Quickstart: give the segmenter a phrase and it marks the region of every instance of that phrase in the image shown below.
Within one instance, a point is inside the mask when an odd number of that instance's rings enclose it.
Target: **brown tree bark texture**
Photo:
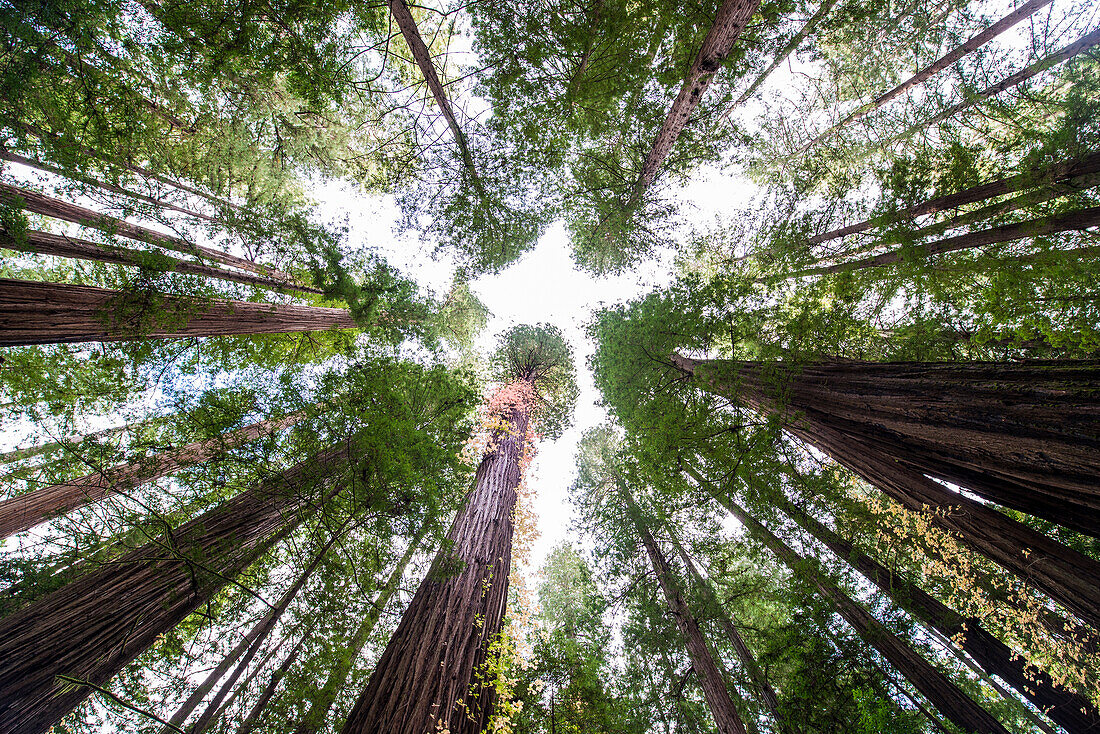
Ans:
[[[27,734],[44,734],[90,694],[90,689],[79,685],[69,690],[55,677],[61,674],[102,686],[156,641],[157,637],[173,628],[299,524],[306,511],[322,502],[333,491],[308,485],[308,480],[332,475],[349,458],[349,446],[343,445],[326,451],[229,500],[172,532],[166,539],[156,539],[104,567],[91,572],[0,621],[0,731]]]
[[[89,227],[186,254],[205,258],[240,269],[289,282],[294,281],[291,276],[276,269],[218,250],[195,244],[181,238],[154,231],[99,212],[30,190],[0,182],[0,200],[21,206],[31,212]]]
[[[769,548],[795,573],[804,574],[817,590],[856,631],[865,642],[877,650],[923,695],[931,702],[940,713],[965,731],[983,734],[1008,734],[1007,730],[990,714],[971,699],[951,681],[902,640],[897,637],[842,590],[830,581],[815,567],[811,569],[803,558],[748,513],[729,498],[723,496],[704,480],[704,485],[716,500],[742,522],[754,537]]]
[[[888,222],[896,222],[959,207],[1035,187],[1048,186],[1100,173],[1100,153],[1093,153],[1075,160],[1058,162],[1045,168],[1022,172],[1005,178],[986,182],[953,194],[936,197],[894,213],[889,218]],[[868,230],[881,225],[884,220],[877,218],[856,223],[812,237],[808,240],[809,244],[816,244]]]
[[[978,501],[949,490],[903,462],[901,458],[882,453],[880,448],[858,436],[847,434],[827,424],[810,420],[804,410],[784,426],[786,431],[821,450],[911,511],[927,513],[934,524],[955,535],[964,543],[1035,587],[1100,631],[1100,563]],[[753,394],[732,382],[725,382],[701,377],[702,386],[760,412],[774,412],[767,394]],[[674,355],[674,360],[682,370],[690,372],[701,362]],[[944,399],[943,408],[964,409],[966,396]],[[913,364],[907,366],[919,368],[936,367],[932,365]],[[946,366],[966,369],[967,364]],[[858,365],[848,364],[843,368],[854,369]],[[994,367],[1019,366],[1003,364]]]
[[[267,705],[273,697],[278,686],[282,679],[294,664],[304,646],[307,637],[303,636],[276,670],[272,674],[262,692],[237,730],[237,734],[247,734],[254,730]]]
[[[878,587],[885,594],[901,607],[949,639],[961,642],[961,647],[988,673],[1000,677],[1068,732],[1075,734],[1100,730],[1100,712],[1091,700],[1060,685],[1042,670],[1027,671],[1023,659],[983,626],[980,619],[963,617],[913,583],[892,571],[859,549],[795,504],[785,499],[773,499],[776,505],[802,527]]]
[[[447,536],[447,540],[410,603],[342,731],[346,734],[422,734],[446,727],[452,734],[477,734],[487,725],[495,702],[492,682],[479,679],[490,645],[500,631],[506,604],[513,532],[513,512],[521,476],[520,465],[528,422],[527,407],[513,409],[508,419],[508,429],[496,433],[492,450],[484,456],[476,474],[475,486]]]
[[[760,0],[723,0],[718,10],[714,23],[707,33],[676,98],[644,161],[631,196],[631,202],[638,202],[654,181],[665,159],[701,101],[715,74],[732,51],[735,44],[752,15],[760,5]]]
[[[96,287],[34,281],[0,279],[0,347],[37,344],[215,336],[320,331],[336,328],[359,328],[346,309],[225,300],[197,303],[181,297],[153,293],[148,295],[148,315],[143,315],[138,324],[120,322],[114,308],[125,293]],[[159,319],[161,325],[142,323],[149,318]]]
[[[746,734],[745,726],[730,696],[725,679],[707,645],[700,628],[673,576],[673,572],[625,486],[622,492],[628,506],[628,512],[646,551],[665,597],[668,608],[684,640],[693,668],[697,675],[706,701],[719,734]]]
[[[284,292],[322,294],[321,290],[234,270],[229,270],[182,260],[159,253],[150,253],[114,245],[106,245],[78,238],[32,230],[24,232],[20,241],[0,230],[0,247],[18,251],[148,268],[190,274],[244,284]]]
[[[282,418],[261,421],[214,438],[191,443],[176,450],[162,453],[144,460],[118,465],[62,483],[40,488],[26,494],[0,501],[0,539],[24,531],[51,518],[167,475],[187,466],[205,461],[226,450],[294,425],[305,416],[307,411],[300,411]]]

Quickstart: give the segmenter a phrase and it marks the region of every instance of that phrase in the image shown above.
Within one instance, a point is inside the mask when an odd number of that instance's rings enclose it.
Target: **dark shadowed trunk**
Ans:
[[[505,418],[506,428],[494,432],[491,450],[484,456],[476,474],[475,487],[454,522],[447,539],[409,605],[342,731],[346,734],[421,734],[447,728],[452,734],[476,734],[487,726],[496,699],[492,681],[480,680],[476,674],[485,667],[491,645],[500,632],[506,603],[513,531],[513,519],[529,417],[529,406],[523,402],[510,408]]]
[[[162,253],[137,250],[112,244],[108,245],[77,238],[32,230],[22,233],[16,238],[0,230],[0,247],[17,251],[125,265],[166,272],[178,272],[245,284],[282,292],[313,294],[322,294],[321,290],[234,270],[228,270],[175,258]]]
[[[698,675],[701,688],[719,734],[746,734],[745,726],[733,703],[723,675],[706,643],[701,630],[682,593],[671,569],[630,493],[620,479],[619,484],[620,492],[627,506],[627,513],[646,550],[664,595],[669,610],[684,640],[694,672]]]
[[[723,0],[719,8],[714,22],[707,34],[686,76],[680,91],[672,106],[645,159],[631,195],[631,206],[639,201],[654,181],[663,163],[703,97],[721,64],[731,53],[736,42],[750,18],[760,4],[760,0]]]
[[[0,347],[39,344],[302,332],[359,327],[346,309],[225,300],[206,301],[162,294],[151,291],[131,293],[95,287],[44,282],[0,279]]]
[[[1044,168],[1027,171],[1001,179],[986,182],[953,194],[936,197],[898,211],[888,216],[867,220],[811,237],[808,243],[816,244],[869,230],[877,227],[959,207],[1035,187],[1046,188],[1075,179],[1100,173],[1100,153],[1093,154],[1071,161],[1062,161]]]
[[[889,91],[881,95],[869,103],[858,108],[808,143],[800,152],[805,152],[851,122],[865,116],[946,68],[1052,2],[1052,0],[1029,0],[985,30],[969,39]]]
[[[1100,631],[1100,563],[965,495],[951,491],[904,462],[914,457],[883,454],[878,441],[833,428],[827,421],[808,420],[822,413],[797,407],[784,396],[784,411],[798,410],[784,429],[824,452],[911,511],[925,513],[935,525],[957,536],[961,541],[1051,597]],[[1072,417],[1058,412],[1075,399],[1064,387],[1082,385],[1080,379],[1058,380],[1053,393],[1038,404],[1001,391],[999,401],[988,393],[993,380],[962,386],[952,398],[942,392],[937,400],[935,390],[948,386],[935,378],[904,396],[894,392],[895,403],[906,408],[906,417],[914,419],[922,403],[926,409],[936,403],[951,416],[931,410],[924,417],[929,427],[949,431],[954,427],[979,426],[987,416],[989,435],[979,440],[963,432],[958,436],[944,435],[945,451],[986,444],[995,452],[997,430],[1009,430],[1002,438],[1012,444],[1011,427],[1023,420],[1027,430],[1042,431],[1044,423],[1069,432],[1066,439],[1071,449],[1074,445],[1072,430],[1088,429],[1088,411],[1078,414],[1081,421],[1075,428]],[[981,369],[1003,370],[1002,388],[1043,390],[1038,375],[1027,376],[1028,364],[892,364],[849,363],[835,366],[857,373],[867,367],[868,384],[856,388],[856,393],[883,403],[890,400],[889,379],[880,383],[873,377],[894,368],[921,371],[943,368],[945,381],[953,370],[979,377]],[[756,388],[707,375],[700,378],[704,387],[764,413],[776,412],[772,389]],[[821,407],[836,405],[836,398],[852,392],[834,383],[830,398]],[[689,372],[704,363],[673,355],[679,367]],[[1093,362],[1070,362],[1067,370],[1096,370]],[[760,366],[740,363],[745,375],[760,374]],[[1031,417],[1023,418],[1015,411],[1033,409]],[[1016,369],[1017,381],[1006,378]],[[968,410],[976,411],[970,416],[957,415]],[[1020,445],[1008,451],[1019,454]]]
[[[786,734],[790,734],[795,731],[779,712],[778,696],[726,610],[725,606],[717,596],[709,580],[703,577],[693,560],[678,538],[671,524],[666,521],[665,525],[671,541],[690,575],[696,588],[704,602],[714,613],[722,629],[731,642],[759,697],[771,714],[778,729]]]
[[[0,182],[0,201],[19,206],[37,214],[67,221],[174,251],[210,260],[290,283],[294,279],[289,275],[269,266],[264,265],[214,249],[195,244],[181,238],[154,231],[99,212],[33,191]]]
[[[866,642],[881,654],[923,695],[950,721],[965,731],[986,734],[1008,734],[1007,730],[993,717],[907,644],[896,636],[824,575],[817,566],[810,564],[732,500],[719,492],[694,471],[690,471],[713,497],[746,526],[753,537],[766,546],[794,572],[804,576]]]
[[[1100,712],[1089,699],[1061,686],[1040,669],[1027,670],[1025,660],[983,627],[979,619],[963,617],[912,583],[864,553],[805,511],[783,497],[773,496],[769,499],[802,527],[863,575],[896,603],[949,640],[960,641],[962,649],[971,656],[986,673],[1000,677],[1068,732],[1100,731]]]
[[[357,659],[370,637],[382,613],[397,589],[406,568],[419,547],[425,532],[423,528],[410,543],[385,584],[379,591],[363,619],[328,675],[322,687],[314,693],[307,694],[310,700],[309,709],[295,730],[293,734],[318,734],[331,708],[340,692],[344,687]]]
[[[136,487],[169,474],[183,467],[202,462],[226,450],[293,425],[303,418],[307,411],[300,411],[283,418],[261,421],[218,437],[192,443],[172,451],[168,451],[140,461],[118,465],[59,484],[40,488],[16,497],[0,501],[0,538],[24,531],[51,518],[121,492],[127,492]]]
[[[255,729],[267,705],[271,701],[280,682],[297,660],[307,638],[303,636],[276,670],[272,674],[262,692],[237,730],[235,734],[247,734]]]
[[[23,608],[0,622],[0,731],[43,734],[92,693],[88,686],[69,686],[57,678],[60,674],[100,687],[193,612],[301,523],[303,517],[335,493],[324,481],[348,463],[350,444],[343,444],[303,462],[208,511],[204,515],[94,571]]]

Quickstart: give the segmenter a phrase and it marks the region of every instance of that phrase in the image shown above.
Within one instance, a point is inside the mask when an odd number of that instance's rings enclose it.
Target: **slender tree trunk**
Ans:
[[[291,651],[281,665],[273,673],[263,691],[237,730],[237,734],[249,734],[255,728],[267,705],[271,701],[280,682],[296,661],[302,649],[307,638],[303,636]]]
[[[293,734],[318,734],[335,700],[345,685],[357,658],[368,641],[382,613],[395,593],[407,567],[419,547],[426,529],[422,529],[410,543],[385,584],[379,591],[365,616],[322,686],[315,694],[311,695],[309,709],[295,730]]]
[[[172,629],[300,524],[305,514],[336,493],[318,480],[333,475],[350,457],[350,443],[326,451],[225,502],[196,519],[68,585],[23,608],[0,622],[0,731],[44,734],[90,694],[88,686],[68,685],[57,678],[60,674],[101,687],[155,642],[158,637]]]
[[[722,0],[714,22],[707,34],[685,78],[681,89],[652,145],[643,164],[631,195],[631,206],[639,201],[655,180],[660,169],[676,141],[701,101],[715,74],[721,67],[722,62],[730,55],[736,42],[750,18],[760,4],[760,0]]]
[[[228,670],[237,663],[233,674],[195,722],[186,729],[191,734],[201,734],[213,719],[213,714],[219,710],[221,702],[261,648],[289,606],[316,570],[324,556],[339,537],[339,532],[334,532],[295,581],[227,655],[209,672],[204,680],[180,706],[160,733],[169,734],[175,728],[180,728]]]
[[[971,699],[948,678],[903,641],[894,635],[880,622],[833,583],[817,567],[812,567],[799,555],[743,509],[704,480],[703,487],[747,528],[754,538],[766,546],[794,572],[804,576],[869,645],[876,649],[923,695],[950,721],[965,731],[986,734],[1008,734],[1007,730],[991,715]]]
[[[282,648],[285,643],[285,638],[277,641],[265,655],[254,669],[249,674],[240,685],[235,687],[232,693],[218,711],[215,716],[215,720],[220,720],[231,708],[236,702],[248,689],[255,679]]]
[[[505,429],[494,432],[493,449],[484,456],[476,474],[475,487],[448,534],[447,540],[409,605],[342,731],[346,734],[421,734],[444,728],[453,734],[476,734],[487,726],[496,699],[492,682],[475,679],[475,673],[483,667],[489,655],[489,647],[500,632],[506,603],[513,531],[513,511],[516,501],[529,417],[527,404],[518,404],[506,415]]]
[[[1041,59],[1028,67],[942,111],[933,117],[910,128],[903,133],[887,141],[883,145],[906,140],[922,130],[945,120],[953,118],[960,112],[982,101],[1014,87],[1047,70],[1095,46],[1100,44],[1100,29],[1096,29],[1060,50]]]
[[[284,333],[359,328],[346,309],[226,300],[202,301],[151,292],[132,294],[95,287],[43,282],[0,279],[0,347],[38,344]]]
[[[162,419],[159,415],[135,423],[112,427],[86,434],[73,436],[39,445],[17,449],[0,455],[0,464],[13,463],[45,454],[67,447],[79,445],[86,441],[90,441],[114,434],[129,429],[135,429]]]
[[[946,68],[1052,2],[1052,0],[1029,0],[985,30],[968,40],[889,91],[881,95],[869,103],[858,108],[808,143],[800,152],[804,153],[850,123],[870,113]]]
[[[890,251],[869,257],[820,267],[809,268],[784,275],[783,279],[813,275],[821,275],[860,270],[894,264],[907,259],[920,260],[934,255],[993,244],[1009,242],[1021,239],[1039,237],[1066,231],[1082,230],[1100,225],[1100,206],[1087,209],[1059,214],[958,235],[927,243]],[[1087,251],[1092,248],[1081,248]]]
[[[185,261],[157,252],[144,251],[113,245],[106,245],[82,239],[32,230],[22,233],[18,239],[0,230],[0,247],[17,251],[133,266],[167,272],[179,272],[244,284],[282,292],[313,294],[323,294],[321,290],[243,272],[227,270],[202,264]]]
[[[1100,538],[1100,494],[1095,479],[1100,473],[1100,361],[1033,361],[1010,363],[824,363],[799,366],[714,360],[704,362],[676,357],[677,365],[696,376],[704,387],[713,388],[756,409],[781,412],[792,426],[813,432],[818,424],[874,447],[876,452],[912,469],[965,487],[991,501]]]
[[[90,186],[145,202],[149,204],[209,222],[219,222],[216,218],[187,208],[181,207],[154,197],[130,190],[111,183],[83,175],[74,170],[69,170],[35,159],[28,158],[13,152],[0,145],[0,159],[6,160],[23,165],[27,167],[58,175]]]
[[[876,561],[802,509],[782,496],[772,496],[771,501],[802,527],[877,586],[884,594],[927,626],[941,634],[950,647],[952,641],[958,641],[965,652],[969,654],[986,673],[999,676],[1058,724],[1073,734],[1100,729],[1100,712],[1090,700],[1058,684],[1042,670],[1027,671],[1024,659],[999,640],[975,618],[964,618],[920,588]]]
[[[164,234],[33,191],[0,182],[0,201],[20,206],[32,212],[89,227],[186,254],[207,259],[254,273],[292,283],[293,278],[287,274],[270,267],[211,248],[197,245],[180,238]]]
[[[693,560],[681,543],[670,523],[666,521],[665,525],[672,543],[693,580],[695,586],[704,601],[714,612],[720,625],[730,641],[755,688],[760,699],[769,710],[779,731],[789,734],[795,731],[791,724],[780,714],[778,697],[734,623],[708,580],[703,577]]]
[[[1035,187],[1042,189],[1065,182],[1100,173],[1100,151],[1075,160],[1062,161],[1044,168],[1027,171],[1005,178],[986,182],[953,194],[936,197],[894,213],[886,218],[880,217],[860,222],[811,237],[808,244],[816,244],[897,222],[958,207]]]
[[[190,465],[203,462],[222,452],[271,433],[278,432],[300,421],[309,412],[304,410],[279,419],[261,421],[214,438],[191,443],[176,450],[162,453],[144,460],[118,465],[62,483],[40,488],[28,493],[0,502],[0,539],[29,529],[53,517],[132,489]]]
[[[838,0],[824,0],[815,12],[802,27],[777,54],[771,63],[731,105],[722,115],[722,119],[728,119],[733,112],[749,99],[783,61],[800,46],[801,42],[812,33],[836,3]]]

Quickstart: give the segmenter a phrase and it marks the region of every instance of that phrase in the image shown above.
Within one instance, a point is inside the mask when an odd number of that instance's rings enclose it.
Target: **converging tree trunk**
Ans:
[[[876,98],[871,102],[858,108],[812,140],[800,151],[804,153],[850,123],[870,113],[936,74],[1030,16],[1053,1],[1051,0],[1030,0],[1002,18],[991,26],[938,59],[892,89]]]
[[[342,731],[346,734],[421,734],[445,729],[452,734],[476,734],[487,726],[495,700],[493,681],[482,678],[491,648],[501,629],[506,602],[513,533],[513,511],[521,478],[520,463],[524,454],[530,406],[523,390],[531,385],[529,376],[518,390],[521,395],[502,417],[504,428],[494,431],[490,449],[476,472],[475,487],[454,522],[447,539],[409,605]]]
[[[92,692],[90,686],[102,686],[153,644],[158,637],[172,629],[300,524],[306,513],[321,505],[337,491],[324,481],[346,465],[351,453],[351,444],[343,444],[310,458],[222,504],[169,533],[74,581],[0,621],[0,731],[44,734]]]
[[[272,674],[260,695],[236,731],[236,734],[248,734],[254,730],[267,706],[273,697],[280,682],[297,660],[307,638],[303,636],[276,670]]]
[[[718,597],[708,579],[704,578],[690,555],[680,541],[671,523],[667,521],[664,524],[670,539],[693,581],[694,585],[704,602],[714,613],[722,629],[731,642],[759,697],[769,711],[778,729],[786,734],[794,734],[795,730],[780,712],[778,697],[753,654],[734,624],[725,606]]]
[[[703,486],[719,503],[744,524],[753,537],[767,547],[794,572],[804,576],[869,645],[883,655],[940,713],[966,732],[985,734],[1008,734],[1007,730],[989,713],[970,698],[946,676],[934,667],[909,645],[889,631],[886,627],[825,576],[817,566],[809,563],[731,499],[719,492],[708,482],[704,481]]]
[[[423,528],[409,544],[385,584],[379,591],[357,629],[346,646],[320,689],[307,694],[310,702],[308,711],[295,729],[293,734],[316,734],[320,731],[331,708],[340,692],[344,687],[357,659],[370,637],[383,611],[396,591],[404,572],[420,545],[426,528]]]
[[[866,440],[857,433],[841,431],[825,422],[807,420],[810,415],[821,415],[811,408],[809,412],[784,398],[781,407],[775,404],[772,388],[755,390],[725,377],[702,376],[700,385],[758,411],[792,415],[784,430],[821,450],[908,509],[926,514],[935,524],[1044,593],[1100,631],[1100,563],[963,494],[952,492],[907,463],[912,457],[884,453],[875,440]],[[953,398],[940,394],[941,411],[976,411],[968,418],[960,416],[958,424],[929,412],[926,424],[939,430],[981,421],[987,408],[979,397],[992,381],[981,384],[976,379],[970,388],[960,386],[960,393]],[[917,397],[936,402],[935,381],[894,400],[908,411],[918,411]],[[1054,411],[1053,424],[1069,431],[1073,421],[1068,414],[1064,423],[1057,416],[1058,404],[1072,403],[1072,397],[1060,400],[1053,395],[1046,406],[1039,399],[1034,418],[1039,421],[1043,411]],[[914,364],[899,367],[974,370],[986,367],[1008,371],[1028,365],[1010,364],[962,364],[956,365]],[[888,402],[887,391],[873,390],[875,370],[868,370],[868,380],[860,390],[869,397],[877,391],[877,399]],[[1005,427],[1011,427],[1021,416],[1012,414],[1028,403],[1017,398],[1007,412]],[[998,399],[986,393],[991,427],[995,432]],[[679,367],[689,373],[704,363],[673,355]],[[973,443],[977,439],[963,431],[957,437],[944,436],[946,442]],[[1026,386],[1040,376],[1034,375],[1015,382],[1007,378],[1002,385]],[[825,408],[850,390],[840,390],[819,407]],[[869,363],[835,365],[842,370],[857,370]],[[1069,369],[1088,369],[1093,363],[1075,361]],[[742,364],[748,373],[759,370],[760,365]],[[878,374],[898,365],[882,364]],[[998,440],[990,436],[990,449],[994,451]],[[1013,400],[1008,394],[1000,395],[1007,404]],[[968,399],[978,401],[967,409]]]
[[[95,287],[46,282],[0,279],[0,347],[38,344],[284,333],[359,328],[346,309],[226,300],[199,300],[147,291],[131,293]]]
[[[1100,712],[1091,700],[1060,685],[1042,670],[1034,667],[1029,671],[1023,658],[989,632],[977,618],[964,618],[911,582],[870,557],[805,511],[776,492],[768,498],[803,528],[868,579],[897,604],[947,639],[956,643],[977,662],[986,673],[999,676],[1058,724],[1073,734],[1100,729]]]
[[[620,493],[627,507],[627,513],[645,548],[664,595],[669,610],[684,640],[694,671],[698,676],[702,690],[717,729],[720,734],[746,734],[745,726],[732,700],[723,675],[706,643],[701,630],[684,597],[669,565],[632,496],[620,478],[618,482]]]
[[[760,4],[760,0],[723,0],[718,9],[714,23],[708,32],[684,80],[682,87],[652,145],[644,161],[631,195],[631,205],[639,201],[655,180],[663,163],[703,97],[721,64],[731,53],[736,42],[752,15]]]
[[[62,483],[40,488],[16,497],[0,501],[0,539],[28,529],[51,518],[121,492],[125,492],[190,465],[203,462],[224,451],[293,425],[303,418],[308,411],[303,410],[279,419],[261,421],[214,438],[192,443],[175,450],[162,453],[144,460],[118,465]]]

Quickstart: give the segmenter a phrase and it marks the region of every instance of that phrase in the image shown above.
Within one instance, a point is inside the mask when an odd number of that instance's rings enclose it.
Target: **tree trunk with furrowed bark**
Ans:
[[[57,678],[61,675],[101,687],[164,634],[187,617],[301,523],[304,515],[336,493],[324,480],[346,465],[351,453],[351,444],[341,444],[297,465],[214,508],[198,518],[45,596],[0,622],[0,731],[43,734],[92,693],[88,686],[70,685]]]
[[[774,376],[763,382],[763,364],[715,361],[718,372],[694,371],[705,362],[673,355],[673,361],[705,388],[765,414],[780,411],[789,418],[784,430],[824,452],[911,511],[926,513],[934,524],[1052,598],[1100,631],[1100,563],[965,495],[953,492],[927,477],[910,463],[914,456],[884,453],[880,440],[885,434],[867,439],[858,431],[843,431],[832,425],[822,409],[849,397],[862,395],[879,406],[856,409],[862,415],[872,416],[892,401],[900,420],[911,419],[915,430],[925,425],[940,432],[945,458],[935,464],[942,467],[952,453],[988,446],[997,461],[1021,452],[1027,445],[1013,443],[1013,429],[1041,439],[1043,431],[1066,431],[1034,467],[1042,468],[1061,442],[1069,446],[1069,458],[1075,455],[1074,431],[1088,429],[1087,401],[1074,410],[1073,390],[1064,390],[1065,385],[1083,387],[1080,376],[1058,389],[1040,385],[1038,374],[1029,374],[1029,363],[997,364],[888,364],[852,363],[813,366],[819,376],[836,366],[838,375],[867,369],[862,385],[852,382],[844,390],[840,380],[831,382],[830,395],[817,409],[793,402],[798,390],[785,393],[780,407],[775,400]],[[1016,379],[1005,379],[999,400],[989,393],[992,382],[979,382],[983,367],[1007,378],[1014,371]],[[794,374],[805,375],[807,370],[790,371],[781,364],[769,364],[768,370],[777,370],[781,384],[792,388]],[[912,383],[907,390],[899,390],[909,369],[925,375],[919,387]],[[1096,372],[1095,362],[1070,362],[1064,369],[1080,370]],[[1029,401],[1012,390],[1038,390]],[[960,378],[965,374],[976,379],[967,387]],[[888,376],[891,369],[899,370],[893,386]],[[955,371],[953,393],[946,389]],[[998,441],[1013,447],[998,451]],[[1034,402],[1045,389],[1048,398]],[[1049,475],[1056,482],[1061,474]]]
[[[627,508],[627,514],[644,546],[665,597],[668,609],[684,639],[685,645],[694,670],[698,677],[706,701],[719,734],[746,734],[745,726],[732,700],[723,675],[706,643],[701,630],[679,587],[672,570],[629,491],[620,480],[619,490]]]
[[[940,713],[964,731],[982,734],[1008,734],[1007,730],[989,713],[970,698],[948,678],[934,667],[909,645],[889,631],[886,627],[825,576],[816,566],[810,566],[805,560],[746,511],[716,489],[694,470],[687,470],[724,507],[743,523],[753,537],[766,546],[793,571],[803,575],[868,644],[879,652],[923,695],[933,704]]]
[[[1026,670],[1025,660],[983,627],[979,619],[963,617],[913,583],[892,571],[860,550],[798,506],[782,497],[775,497],[771,500],[798,524],[862,574],[897,604],[948,639],[961,643],[961,647],[989,674],[999,676],[1058,724],[1073,734],[1090,731],[1100,731],[1100,712],[1092,701],[1060,685],[1042,670]]]
[[[150,291],[135,294],[95,287],[35,281],[0,279],[0,347],[39,344],[285,333],[359,328],[346,309],[226,300],[199,301]]]
[[[282,418],[261,421],[214,438],[192,443],[175,450],[162,453],[144,460],[118,465],[62,483],[40,488],[16,497],[0,501],[0,538],[29,529],[46,520],[170,474],[181,468],[205,461],[226,450],[294,425],[306,415],[307,411],[300,411]]]
[[[446,729],[452,734],[476,734],[487,726],[496,700],[492,681],[480,677],[501,627],[506,604],[513,533],[513,511],[516,501],[531,406],[521,404],[511,407],[505,418],[506,428],[494,432],[493,445],[478,467],[473,491],[454,521],[445,543],[409,605],[342,731],[346,734],[421,734]]]

